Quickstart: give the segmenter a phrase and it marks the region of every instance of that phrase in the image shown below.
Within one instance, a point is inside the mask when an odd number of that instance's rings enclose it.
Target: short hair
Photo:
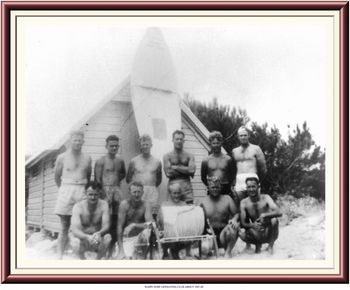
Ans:
[[[245,181],[246,185],[248,182],[249,181],[255,181],[258,186],[260,183],[258,178],[256,177],[247,177]]]
[[[180,134],[184,136],[182,137],[185,137],[185,133],[181,130],[176,130],[172,133],[172,137],[173,139],[176,134]]]
[[[150,135],[146,134],[144,134],[140,136],[139,140],[140,144],[142,141],[150,141],[152,144],[152,139]]]
[[[220,142],[224,141],[223,140],[223,134],[222,136],[221,132],[217,131],[212,131],[211,133],[210,131],[209,138],[209,142],[211,142],[216,139]]]
[[[246,126],[242,126],[238,129],[237,133],[238,132],[239,135],[240,131],[241,131],[245,130],[249,135],[249,131]]]
[[[115,135],[109,135],[106,139],[106,143],[107,145],[109,141],[118,141],[119,143],[119,137]]]
[[[141,182],[137,181],[134,181],[130,183],[128,187],[130,192],[132,186],[142,188],[143,190],[144,186]]]
[[[102,188],[101,184],[96,181],[92,181],[88,182],[85,186],[85,188],[86,190],[91,187],[91,188],[95,190],[100,191]]]
[[[80,136],[84,138],[84,136],[85,136],[83,131],[81,130],[74,130],[70,132],[70,138],[72,138],[74,136]]]
[[[182,192],[182,188],[179,182],[173,181],[174,182],[169,182],[168,186],[167,190],[168,188],[168,193],[170,193],[170,187],[173,187],[175,185],[179,187],[181,192]]]

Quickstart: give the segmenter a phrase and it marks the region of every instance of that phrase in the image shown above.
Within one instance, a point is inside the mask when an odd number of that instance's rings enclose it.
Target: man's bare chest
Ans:
[[[176,155],[174,154],[170,156],[170,163],[173,165],[182,165],[187,166],[189,162],[189,157],[186,155]]]
[[[248,213],[254,220],[258,218],[259,217],[261,213],[267,212],[269,208],[267,203],[265,202],[250,202],[247,209]]]
[[[87,158],[79,157],[75,157],[77,158],[71,157],[66,157],[64,161],[64,170],[68,172],[72,172],[85,170],[88,166],[88,161],[85,159]]]
[[[146,172],[151,173],[156,171],[158,166],[156,162],[136,162],[135,165],[135,171],[139,173],[144,173]]]
[[[255,161],[256,159],[256,155],[254,150],[244,149],[239,148],[239,149],[234,152],[234,159],[239,162],[240,161]]]
[[[137,208],[131,207],[130,206],[127,212],[127,224],[129,224],[133,222],[136,223],[140,223],[145,221],[145,217],[144,219],[145,213],[145,208],[146,207],[142,206]]]
[[[216,169],[222,170],[226,170],[228,166],[228,160],[223,158],[217,158],[211,157],[213,158],[209,158],[208,163],[208,168],[212,170],[218,170]]]
[[[206,215],[207,213],[208,217],[216,217],[224,215],[227,215],[229,210],[228,211],[228,206],[224,201],[220,201],[218,202],[207,202],[205,205]]]
[[[83,226],[87,227],[90,226],[95,225],[99,225],[102,221],[102,216],[100,211],[98,210],[96,210],[96,211],[92,213],[88,211],[86,211],[82,214],[81,218]]]
[[[115,160],[105,159],[103,168],[104,172],[116,172],[120,170],[121,168],[121,162],[119,160]]]

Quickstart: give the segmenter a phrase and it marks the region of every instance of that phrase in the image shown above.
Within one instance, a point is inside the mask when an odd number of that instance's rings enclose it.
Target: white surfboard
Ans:
[[[153,140],[152,154],[161,160],[163,155],[168,152],[173,148],[172,142],[172,134],[174,130],[181,129],[181,118],[180,99],[178,93],[177,77],[170,53],[159,28],[148,28],[146,33],[137,51],[131,74],[131,98],[138,130],[140,135],[145,134],[149,134]]]

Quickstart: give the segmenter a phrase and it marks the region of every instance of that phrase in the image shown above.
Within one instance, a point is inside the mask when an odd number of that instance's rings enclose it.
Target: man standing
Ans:
[[[128,248],[132,248],[134,250],[135,245],[141,243],[139,242],[145,238],[141,235],[147,227],[147,222],[152,222],[151,209],[148,203],[142,200],[143,190],[143,184],[137,181],[130,183],[129,188],[130,198],[127,200],[123,200],[120,205],[118,217],[118,244],[119,250],[118,254],[117,259],[123,259],[126,255],[125,250],[124,243],[128,243]]]
[[[244,127],[240,127],[238,131],[238,137],[241,144],[239,147],[233,149],[232,154],[233,160],[235,161],[237,170],[234,189],[234,196],[237,206],[239,206],[239,201],[246,197],[246,185],[245,181],[247,177],[255,177],[259,180],[259,175],[261,180],[267,172],[265,158],[260,146],[249,143],[249,135],[248,130]]]
[[[192,186],[190,178],[193,177],[196,169],[194,157],[193,155],[183,150],[184,138],[185,137],[184,132],[180,130],[176,130],[173,134],[173,138],[174,150],[164,155],[163,160],[164,166],[164,170],[166,175],[169,179],[169,185],[173,183],[179,183],[182,191],[183,195],[182,199],[188,204],[193,204],[193,193]]]
[[[239,234],[240,238],[245,242],[255,244],[256,246],[255,252],[258,253],[261,251],[261,247],[263,243],[268,243],[268,251],[272,253],[275,240],[278,238],[278,217],[283,216],[278,207],[269,195],[259,193],[259,179],[252,177],[246,179],[248,197],[242,200],[240,208],[241,225],[246,231],[242,230]]]
[[[208,179],[208,188],[209,196],[205,197],[201,204],[204,210],[206,218],[209,219],[210,224],[214,230],[219,248],[224,247],[225,249],[225,258],[231,257],[231,253],[234,246],[236,242],[238,237],[239,221],[239,210],[235,205],[232,199],[227,195],[221,195],[221,181],[215,176]]]
[[[153,208],[157,206],[159,202],[159,193],[157,187],[161,184],[162,178],[162,165],[160,160],[156,158],[151,155],[152,140],[149,135],[142,135],[139,140],[140,142],[140,146],[141,154],[133,158],[130,162],[126,178],[126,182],[129,183],[134,181],[141,182],[144,187],[144,193],[142,197],[143,200],[150,202]]]
[[[221,182],[222,194],[226,194],[231,195],[231,186],[234,176],[233,169],[233,162],[231,158],[227,155],[221,152],[223,137],[221,133],[217,131],[212,131],[209,136],[209,141],[211,149],[211,154],[206,158],[202,161],[201,168],[201,180],[207,187],[208,185],[207,177],[217,177]]]
[[[85,259],[85,251],[97,251],[97,259],[104,257],[111,241],[111,237],[108,233],[110,225],[110,220],[108,203],[106,201],[99,199],[101,187],[98,183],[88,183],[86,193],[87,199],[79,202],[74,205],[72,215],[72,233],[77,238],[72,241],[73,248],[78,252],[80,259]]]
[[[120,189],[120,185],[121,181],[125,178],[126,172],[125,168],[125,164],[122,158],[116,156],[119,148],[119,138],[115,135],[111,135],[106,138],[106,144],[107,154],[96,161],[95,168],[95,181],[102,185],[103,190],[101,198],[107,201],[109,205],[110,221],[111,219],[110,228],[110,232],[112,239],[109,250],[108,256],[111,256],[113,251],[114,245],[117,240],[117,227],[118,211],[119,205],[122,199],[122,194]]]
[[[81,152],[84,141],[84,133],[81,131],[72,131],[70,138],[70,148],[67,152],[60,154],[57,158],[54,172],[55,182],[59,189],[56,203],[55,212],[60,218],[61,228],[57,242],[58,250],[58,258],[61,260],[68,240],[68,232],[71,222],[72,209],[75,203],[79,202],[86,197],[85,192],[85,186],[90,181],[91,173],[91,157]]]

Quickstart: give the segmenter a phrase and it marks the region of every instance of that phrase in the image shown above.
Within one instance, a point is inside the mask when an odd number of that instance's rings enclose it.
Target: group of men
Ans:
[[[145,233],[151,222],[156,221],[162,228],[162,215],[159,209],[160,193],[158,187],[162,181],[162,162],[151,154],[152,140],[149,135],[141,135],[140,140],[140,154],[131,160],[127,171],[123,159],[117,155],[119,147],[119,138],[113,134],[106,139],[107,154],[96,161],[94,171],[94,181],[90,181],[92,172],[92,162],[90,157],[81,151],[84,141],[84,133],[80,131],[73,131],[70,138],[71,148],[57,157],[55,169],[55,180],[59,189],[55,212],[60,217],[61,229],[58,239],[58,258],[62,257],[68,241],[68,232],[71,227],[74,238],[71,244],[81,259],[85,259],[86,251],[97,251],[97,258],[111,257],[117,241],[118,246],[117,259],[122,259],[129,255],[126,240]],[[250,143],[248,131],[244,126],[237,131],[241,145],[232,151],[232,158],[222,152],[223,137],[220,132],[211,132],[209,138],[211,152],[201,163],[201,178],[208,190],[208,194],[200,203],[216,237],[219,247],[225,247],[225,257],[230,257],[233,248],[239,236],[248,245],[256,244],[256,252],[260,252],[262,243],[268,243],[268,250],[272,251],[274,242],[278,236],[278,217],[282,215],[270,195],[260,194],[259,180],[267,173],[264,155],[259,146]],[[196,170],[194,155],[184,150],[185,135],[183,131],[177,130],[172,134],[173,150],[163,156],[164,173],[168,179],[168,198],[162,205],[182,206],[194,204],[194,196],[191,182]],[[125,177],[129,187],[128,198],[124,199],[120,187],[122,181]],[[173,252],[174,258],[178,258],[177,252]]]

